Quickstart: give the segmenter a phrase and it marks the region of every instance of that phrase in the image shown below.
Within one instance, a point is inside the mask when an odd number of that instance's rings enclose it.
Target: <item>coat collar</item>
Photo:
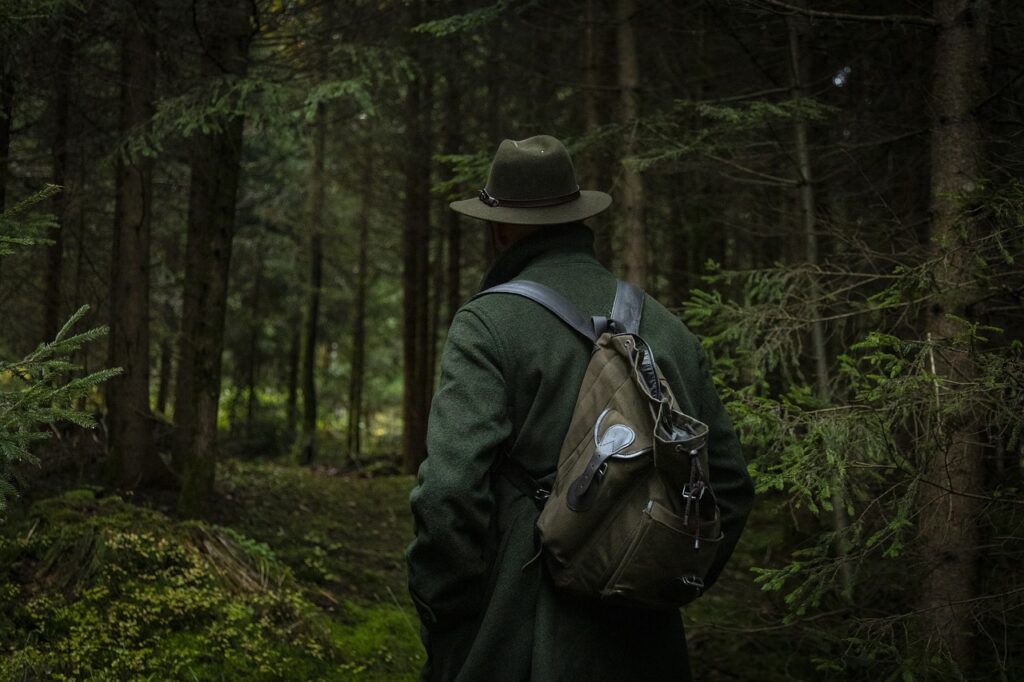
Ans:
[[[563,259],[571,255],[584,256],[591,260],[595,259],[593,242],[594,238],[593,232],[582,222],[565,225],[553,226],[541,230],[514,244],[498,256],[483,278],[481,290],[509,281],[522,272],[528,265],[538,262]]]

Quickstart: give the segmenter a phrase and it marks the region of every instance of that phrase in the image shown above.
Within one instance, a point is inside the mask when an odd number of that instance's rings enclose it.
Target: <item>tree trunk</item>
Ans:
[[[703,169],[688,167],[683,170],[671,185],[682,190],[672,192],[670,211],[670,237],[668,241],[668,298],[673,308],[682,306],[689,297],[692,288],[706,261],[705,250],[711,238],[708,227],[710,179]],[[683,32],[692,39],[679,41],[678,63],[694,74],[692,85],[686,88],[686,97],[694,102],[703,101],[712,79],[709,64],[709,45],[707,25],[707,7],[701,7],[685,15],[686,27],[679,26],[679,19],[673,14],[672,27]],[[697,131],[701,125],[700,116],[692,112],[687,119],[688,126]]]
[[[504,124],[502,114],[502,65],[501,56],[502,38],[499,24],[492,24],[486,46],[485,72],[486,80],[486,130],[489,144],[493,150],[497,149],[504,136]]]
[[[301,350],[301,333],[297,324],[293,326],[293,330],[288,357],[287,390],[286,415],[286,433],[288,441],[292,441],[295,435],[298,419],[298,380]]]
[[[85,257],[85,245],[87,227],[85,202],[80,200],[75,205],[75,268],[71,294],[72,300],[70,310],[79,310],[84,299],[83,284],[84,274],[83,265]],[[87,181],[87,173],[85,161],[80,154],[77,158],[76,188],[84,195]],[[82,369],[83,375],[88,373],[90,355],[87,346],[78,350],[75,354],[75,363]],[[86,403],[88,396],[81,396],[75,402],[75,409],[82,410]]]
[[[419,115],[420,147],[417,151],[418,160],[417,167],[419,174],[417,203],[419,218],[418,241],[421,245],[416,251],[417,284],[415,289],[416,297],[416,321],[417,382],[419,393],[420,436],[417,467],[426,454],[425,446],[428,415],[433,393],[434,379],[433,375],[434,327],[431,323],[431,310],[430,243],[435,230],[432,224],[431,179],[431,161],[433,154],[433,140],[431,127],[434,78],[433,64],[425,59],[420,59],[424,69],[422,88],[421,109]]]
[[[799,199],[805,256],[808,265],[817,270],[820,262],[817,234],[817,209],[808,138],[807,119],[798,115],[794,120],[794,137],[797,160]],[[820,292],[817,287],[811,287],[807,294],[811,302],[809,308],[811,320],[811,346],[815,369],[815,395],[823,405],[831,401],[831,385],[824,326],[817,303]],[[809,37],[810,26],[806,16],[794,15],[787,18],[790,52],[792,93],[794,98],[805,97],[805,84],[809,82],[809,60],[805,58],[805,47]],[[832,483],[833,520],[838,538],[835,546],[839,561],[843,595],[848,601],[853,599],[853,577],[848,557],[846,501],[839,477],[834,477]]]
[[[350,376],[348,426],[347,440],[349,456],[352,461],[358,462],[362,449],[362,443],[360,427],[363,408],[363,391],[365,380],[366,312],[368,289],[368,265],[370,207],[371,199],[372,155],[367,154],[367,167],[363,171],[364,185],[361,197],[359,220],[358,255],[356,282],[355,312],[352,330],[352,355]]]
[[[447,239],[447,306],[446,319],[449,324],[462,303],[461,284],[461,228],[460,215],[445,205],[444,209],[445,223],[445,235]],[[461,90],[457,74],[451,73],[447,75],[447,85],[444,103],[444,130],[443,153],[447,155],[457,154],[459,150],[460,130],[460,108]]]
[[[440,325],[442,300],[446,300],[445,278],[446,270],[444,265],[445,245],[444,233],[440,230],[433,229],[433,263],[429,288],[432,293],[429,303],[425,362],[426,370],[424,375],[425,409],[429,410],[435,383],[437,356],[437,345],[441,330]],[[443,210],[448,208],[447,202],[438,202],[438,207]]]
[[[6,208],[6,197],[7,177],[14,107],[14,80],[9,58],[6,52],[6,47],[1,47],[0,52],[0,212]]]
[[[48,235],[52,242],[46,246],[46,267],[45,290],[43,302],[43,330],[45,339],[52,340],[62,325],[61,314],[64,238],[67,225],[67,208],[69,203],[67,154],[70,105],[71,72],[73,67],[74,44],[69,35],[70,25],[64,24],[60,28],[61,35],[58,41],[58,61],[54,97],[54,112],[53,165],[52,182],[62,189],[53,202],[58,229],[50,231]]]
[[[308,464],[315,460],[315,441],[317,422],[317,402],[315,378],[315,368],[320,304],[323,274],[323,253],[325,190],[324,163],[326,135],[326,114],[324,104],[320,102],[315,113],[314,130],[313,159],[310,187],[309,240],[309,278],[307,286],[307,300],[304,314],[301,377],[303,400],[303,419],[297,455],[299,463]]]
[[[160,342],[160,365],[156,405],[156,412],[162,415],[166,414],[167,403],[170,391],[170,386],[173,367],[173,348],[171,338],[167,338]]]
[[[427,408],[429,402],[426,355],[428,332],[428,263],[430,206],[429,198],[431,146],[427,123],[430,119],[425,110],[429,107],[430,79],[430,65],[420,57],[424,51],[417,37],[410,49],[422,71],[409,83],[406,98],[407,144],[406,177],[403,236],[403,380],[403,441],[402,445],[403,467],[409,473],[415,472],[425,455]],[[413,24],[419,23],[423,6],[418,2],[413,5]]]
[[[585,10],[583,65],[584,69],[583,112],[584,134],[590,134],[601,126],[600,104],[602,83],[601,70],[605,31],[599,19],[599,0],[587,0]],[[595,235],[595,254],[599,262],[609,268],[614,266],[614,254],[612,229],[607,213],[592,217],[588,221]],[[581,166],[582,186],[587,189],[609,190],[611,183],[602,156],[592,149],[585,154]]]
[[[671,199],[668,247],[668,300],[670,308],[680,307],[686,299],[690,289],[691,263],[695,242],[693,238],[695,227],[687,222],[683,204],[685,200],[681,195]],[[680,186],[686,187],[692,184],[682,177],[679,182]]]
[[[172,398],[175,359],[174,354],[175,347],[178,342],[179,320],[173,303],[168,299],[163,305],[161,317],[166,328],[166,334],[160,343],[160,369],[156,403],[156,411],[166,418],[168,417],[168,403]],[[174,234],[165,242],[163,250],[165,266],[172,274],[181,271],[181,251],[178,235]]]
[[[116,167],[116,194],[110,298],[110,366],[123,367],[124,373],[106,383],[109,437],[108,474],[120,487],[131,489],[142,486],[169,486],[175,483],[154,448],[149,389],[149,302],[150,234],[153,160],[150,156],[118,156]],[[121,129],[126,135],[147,124],[153,113],[156,65],[155,31],[156,9],[151,0],[137,0],[133,5],[133,14],[125,24],[122,46]]]
[[[262,325],[262,309],[261,304],[262,298],[264,263],[264,254],[262,249],[258,249],[256,254],[257,260],[249,311],[251,318],[246,368],[246,392],[247,396],[245,426],[245,436],[247,440],[252,440],[255,415],[258,404],[257,385],[261,360],[260,356],[259,341]]]
[[[626,247],[625,252],[626,279],[641,287],[646,286],[648,275],[648,245],[644,220],[644,186],[641,174],[626,161],[634,155],[639,112],[637,89],[639,81],[639,61],[636,47],[633,17],[636,11],[634,0],[617,0],[617,28],[618,84],[620,92],[620,122],[624,129],[621,156],[623,162],[620,207]]]
[[[243,116],[225,112],[211,132],[195,134],[190,142],[191,168],[185,282],[175,401],[176,441],[174,451],[183,471],[183,486],[178,509],[189,516],[206,511],[212,499],[216,466],[217,424],[221,379],[223,339],[229,272],[243,136]],[[247,0],[210,0],[196,25],[209,28],[201,37],[204,47],[201,65],[202,76],[212,79],[227,75],[239,77],[246,75],[250,39],[252,3]]]
[[[934,0],[934,14],[941,23],[937,36],[931,109],[933,117],[931,141],[931,245],[940,262],[934,275],[940,299],[930,310],[926,325],[927,339],[936,346],[933,354],[937,381],[936,401],[957,400],[952,394],[960,384],[971,381],[976,372],[972,356],[962,349],[946,347],[963,329],[953,316],[969,318],[971,260],[964,245],[975,228],[959,219],[957,195],[974,188],[981,177],[983,152],[982,134],[974,112],[985,80],[987,15],[985,4],[967,0]],[[967,408],[939,416],[941,444],[925,455],[927,463],[919,499],[921,550],[929,565],[920,578],[923,635],[941,649],[969,678],[975,628],[971,602],[977,595],[980,502],[977,498],[984,478],[981,428]]]

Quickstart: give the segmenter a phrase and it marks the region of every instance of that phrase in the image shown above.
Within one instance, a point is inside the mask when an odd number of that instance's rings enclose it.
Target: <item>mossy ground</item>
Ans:
[[[125,500],[100,488],[78,488],[23,505],[0,528],[0,680],[414,680],[423,662],[417,618],[406,591],[403,552],[413,533],[407,498],[414,479],[403,475],[368,478],[332,475],[333,470],[257,462],[227,461],[220,469],[217,500],[211,517],[200,522],[177,519],[168,511],[173,499]],[[786,543],[766,504],[754,511],[738,550],[713,591],[684,610],[695,680],[766,680],[815,679],[811,653],[824,647],[807,641],[808,630],[782,626],[781,596],[768,596],[753,582],[749,566],[771,563],[774,548]]]
[[[79,489],[35,502],[0,528],[0,680],[415,680],[423,659],[414,612],[406,596],[402,553],[412,531],[406,503],[411,477],[365,479],[319,475],[316,470],[265,463],[229,462],[223,467],[215,515],[206,521],[184,521],[94,488]]]

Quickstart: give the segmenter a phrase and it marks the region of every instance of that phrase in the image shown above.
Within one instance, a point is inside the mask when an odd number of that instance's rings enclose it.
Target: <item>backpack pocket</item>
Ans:
[[[715,557],[722,538],[717,510],[712,520],[702,521],[696,518],[688,524],[657,500],[650,500],[641,517],[629,546],[602,592],[604,598],[657,607],[677,607],[685,605],[700,596],[704,587],[703,580]]]

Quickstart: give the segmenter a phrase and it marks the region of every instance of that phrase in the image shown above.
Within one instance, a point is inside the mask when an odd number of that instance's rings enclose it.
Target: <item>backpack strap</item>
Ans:
[[[618,280],[610,318],[596,317],[589,319],[562,295],[547,286],[528,280],[515,280],[492,287],[477,294],[473,298],[496,293],[503,293],[517,295],[527,298],[543,306],[579,334],[593,343],[607,329],[609,320],[614,322],[619,331],[638,334],[644,301],[644,291],[638,287],[625,281]]]
[[[636,286],[623,281],[618,281],[610,318],[598,317],[588,318],[563,296],[547,286],[528,280],[513,280],[487,289],[476,294],[473,299],[486,295],[501,293],[521,296],[535,302],[544,307],[592,344],[613,324],[619,332],[638,333],[645,293]],[[532,500],[541,509],[550,494],[550,486],[545,486],[532,477],[523,466],[506,455],[501,457],[494,472],[503,477],[525,496]]]
[[[494,472],[502,477],[526,497],[532,500],[538,508],[542,508],[551,493],[551,485],[536,479],[520,464],[504,454],[495,467]]]
[[[560,294],[547,286],[528,280],[515,280],[492,287],[477,294],[473,299],[486,295],[498,293],[512,294],[527,298],[543,306],[579,334],[592,343],[596,342],[599,335],[591,319],[584,315],[571,303]]]
[[[644,294],[643,289],[622,280],[618,281],[610,319],[622,328],[618,331],[638,334],[644,301]]]

